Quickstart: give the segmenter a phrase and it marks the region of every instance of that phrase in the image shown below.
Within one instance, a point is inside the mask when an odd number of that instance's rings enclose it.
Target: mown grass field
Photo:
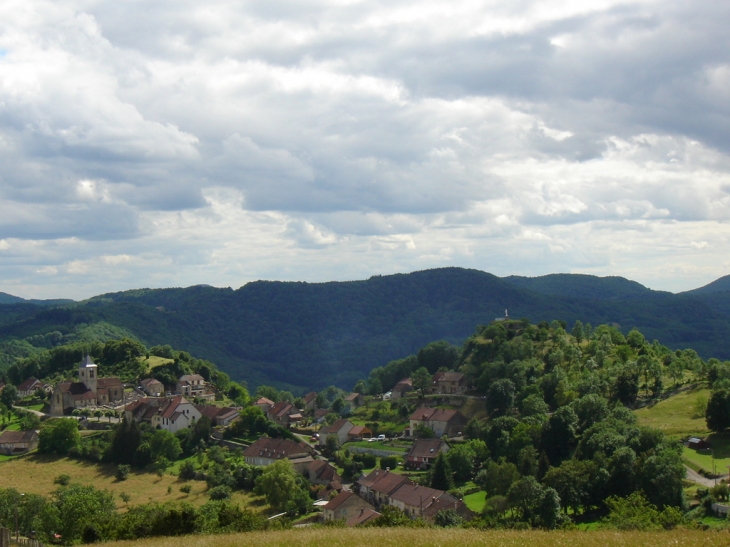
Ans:
[[[199,481],[180,482],[177,477],[169,474],[159,477],[155,474],[131,472],[126,481],[116,481],[115,476],[116,466],[109,464],[103,465],[52,456],[31,455],[23,457],[16,457],[9,461],[0,461],[0,487],[5,488],[14,488],[21,492],[47,496],[59,487],[53,480],[64,473],[71,477],[71,482],[90,485],[102,490],[106,489],[113,493],[118,509],[126,506],[119,495],[124,492],[130,496],[129,506],[152,502],[185,501],[197,506],[201,505],[209,500],[206,483]],[[232,499],[241,505],[257,511],[264,507],[261,499],[248,493],[235,492]],[[180,488],[184,483],[192,486],[190,494],[180,493]]]
[[[705,436],[710,433],[706,425],[704,416],[697,416],[694,408],[696,400],[700,397],[710,398],[710,390],[705,388],[697,388],[692,390],[681,392],[652,406],[639,409],[635,411],[639,424],[659,429],[672,438],[679,438],[689,436]]]
[[[253,547],[268,546],[301,547],[306,546],[351,547],[365,546],[394,547],[412,546],[441,547],[485,546],[490,547],[532,547],[537,544],[543,547],[698,547],[727,547],[730,542],[730,535],[726,532],[708,532],[679,530],[668,532],[618,532],[601,530],[588,532],[497,531],[486,531],[451,529],[363,528],[354,529],[335,528],[317,528],[282,531],[258,532],[241,534],[206,536],[192,536],[105,543],[104,547]]]
[[[690,462],[691,467],[695,469],[701,468],[707,471],[719,474],[727,474],[730,463],[730,438],[725,434],[713,434],[707,437],[712,446],[712,450],[696,450],[685,447],[683,453],[683,457]]]
[[[479,491],[465,496],[464,495],[463,501],[469,509],[477,513],[481,513],[486,503],[486,491]]]

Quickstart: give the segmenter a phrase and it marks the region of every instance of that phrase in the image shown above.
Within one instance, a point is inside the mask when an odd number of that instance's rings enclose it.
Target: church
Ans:
[[[124,388],[120,378],[98,378],[98,367],[87,354],[79,365],[77,382],[66,381],[58,384],[53,391],[51,398],[50,414],[58,416],[71,413],[75,408],[92,407],[123,402]]]

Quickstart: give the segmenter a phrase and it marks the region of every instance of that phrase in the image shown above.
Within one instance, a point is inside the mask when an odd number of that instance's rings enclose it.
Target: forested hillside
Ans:
[[[532,322],[559,319],[571,325],[577,320],[594,324],[612,324],[625,334],[634,327],[672,349],[693,348],[703,357],[730,358],[730,306],[721,305],[726,293],[716,293],[706,302],[704,295],[656,292],[623,278],[560,275],[537,278],[499,278],[483,271],[446,268],[405,274],[373,277],[365,281],[316,283],[254,281],[236,290],[199,286],[182,289],[143,289],[103,295],[71,305],[44,307],[24,303],[0,305],[0,367],[7,368],[16,359],[55,345],[83,340],[105,341],[123,336],[134,337],[147,346],[169,344],[214,362],[234,379],[247,380],[249,385],[270,384],[291,389],[319,388],[332,384],[348,389],[375,367],[416,352],[429,342],[440,339],[459,345],[474,332],[474,325],[488,324],[508,310],[511,318],[528,317]]]

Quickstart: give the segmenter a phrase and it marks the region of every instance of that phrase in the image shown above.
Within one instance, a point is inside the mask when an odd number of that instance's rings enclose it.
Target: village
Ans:
[[[153,378],[145,378],[136,385],[124,385],[119,378],[99,376],[98,367],[87,354],[78,366],[76,381],[67,380],[52,386],[31,377],[17,387],[17,399],[34,402],[45,393],[47,413],[28,410],[44,420],[54,420],[64,417],[77,419],[80,428],[91,430],[105,429],[124,422],[174,434],[193,428],[202,420],[210,422],[210,437],[204,443],[240,453],[247,465],[263,468],[286,459],[295,471],[308,480],[314,493],[308,522],[342,520],[349,526],[361,524],[380,516],[385,507],[397,508],[409,517],[433,521],[441,511],[449,511],[468,521],[474,514],[459,496],[421,483],[440,455],[448,453],[453,442],[462,442],[467,419],[456,407],[467,401],[465,375],[451,371],[434,373],[426,396],[414,390],[411,378],[404,378],[383,395],[375,397],[355,392],[341,395],[334,407],[326,397],[313,391],[296,400],[298,406],[286,400],[276,401],[263,396],[253,399],[247,410],[238,405],[226,405],[212,384],[198,374],[183,374],[174,386],[167,386]],[[38,430],[6,430],[0,433],[0,455],[19,456],[36,451],[39,441]],[[237,437],[242,413],[260,415],[290,438],[261,435]],[[387,409],[408,407],[416,408],[413,412],[392,413],[390,422]],[[353,457],[345,463],[341,459],[342,454]]]

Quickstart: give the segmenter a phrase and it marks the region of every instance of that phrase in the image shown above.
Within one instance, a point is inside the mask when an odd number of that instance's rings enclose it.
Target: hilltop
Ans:
[[[694,348],[702,357],[730,358],[730,292],[674,294],[652,290],[624,278],[561,274],[535,278],[513,277],[502,278],[480,271],[455,267],[376,277],[360,281],[317,283],[256,281],[235,290],[201,285],[187,288],[143,289],[100,295],[86,301],[45,306],[24,302],[0,305],[0,371],[16,359],[59,344],[85,340],[98,341],[131,336],[148,346],[168,344],[214,362],[234,379],[246,379],[251,386],[270,384],[289,389],[319,388],[332,384],[348,389],[373,368],[415,352],[429,342],[440,339],[459,345],[474,332],[474,325],[490,323],[507,309],[512,318],[528,317],[532,322],[559,319],[571,324],[578,320],[595,325],[605,323],[617,326],[625,335],[634,327],[672,349]]]

